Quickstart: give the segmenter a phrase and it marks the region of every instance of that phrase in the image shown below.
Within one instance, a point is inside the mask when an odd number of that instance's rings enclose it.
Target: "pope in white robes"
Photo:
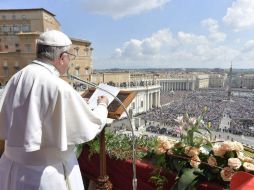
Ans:
[[[104,127],[108,113],[107,108],[107,99],[103,96],[99,101],[98,106],[92,111],[79,94],[67,83],[58,77],[59,75],[65,73],[68,67],[70,60],[70,54],[68,50],[71,44],[70,39],[64,34],[55,30],[42,33],[36,46],[46,47],[46,53],[51,46],[57,50],[66,49],[66,51],[60,52],[50,52],[54,55],[52,61],[46,62],[41,59],[35,60],[27,66],[14,75],[9,81],[2,96],[0,103],[0,139],[5,140],[5,150],[0,160],[0,190],[83,190],[84,188],[80,171],[74,151],[75,144],[83,143],[93,139]]]

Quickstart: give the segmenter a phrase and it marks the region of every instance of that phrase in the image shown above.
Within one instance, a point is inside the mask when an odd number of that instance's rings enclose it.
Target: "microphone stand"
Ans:
[[[111,95],[123,108],[127,116],[128,120],[130,124],[132,135],[132,158],[133,174],[133,178],[132,182],[133,190],[137,190],[137,186],[136,169],[136,141],[134,131],[134,127],[133,129],[132,123],[130,119],[129,114],[125,106],[122,102],[118,97],[114,95],[110,92],[102,88],[101,88],[96,84],[89,81],[87,81],[80,79],[80,78],[70,74],[68,74],[68,78],[72,79],[70,80],[75,80],[87,85],[92,86],[105,92]]]

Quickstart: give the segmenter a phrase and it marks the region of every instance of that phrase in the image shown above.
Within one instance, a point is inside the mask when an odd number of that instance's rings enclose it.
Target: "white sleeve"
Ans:
[[[87,104],[83,99],[78,93],[71,89],[69,92],[59,92],[54,102],[53,108],[49,116],[49,120],[47,121],[45,133],[47,138],[51,136],[48,140],[54,141],[52,143],[62,150],[66,150],[68,145],[78,144],[86,142],[92,140],[103,128],[106,122],[108,111],[106,107],[102,105],[99,105],[92,111]]]

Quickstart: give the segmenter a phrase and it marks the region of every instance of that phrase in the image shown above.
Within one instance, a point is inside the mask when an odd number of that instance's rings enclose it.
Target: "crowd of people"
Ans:
[[[250,97],[241,97],[231,96],[231,100],[228,100],[228,94],[226,91],[210,89],[194,91],[165,92],[161,93],[161,101],[162,107],[153,109],[142,116],[145,121],[151,121],[160,122],[160,125],[168,129],[165,133],[169,132],[172,133],[172,128],[178,125],[175,120],[177,117],[183,115],[187,113],[190,117],[196,117],[200,116],[203,112],[205,107],[208,111],[202,115],[205,123],[211,122],[211,129],[216,131],[220,131],[220,125],[223,115],[228,115],[230,119],[229,127],[226,131],[235,134],[252,136],[253,134],[251,130],[254,125],[253,118],[254,120],[254,99]],[[158,127],[157,132],[160,133],[161,126],[160,129]],[[243,122],[243,120],[247,120],[251,122]],[[154,127],[152,131],[156,130]]]

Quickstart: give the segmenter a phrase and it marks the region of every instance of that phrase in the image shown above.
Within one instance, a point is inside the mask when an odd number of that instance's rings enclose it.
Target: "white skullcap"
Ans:
[[[38,44],[41,44],[51,46],[68,46],[72,44],[72,43],[69,37],[63,33],[59,31],[55,30],[50,30],[45,32],[40,35],[37,41]]]

